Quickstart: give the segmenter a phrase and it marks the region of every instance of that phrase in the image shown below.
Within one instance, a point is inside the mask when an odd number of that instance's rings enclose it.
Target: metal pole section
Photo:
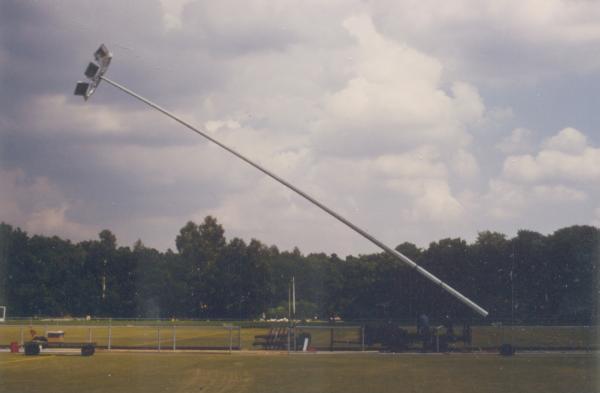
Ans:
[[[229,333],[229,353],[231,353],[232,349],[232,331],[233,325],[232,325],[228,327]]]
[[[238,348],[241,352],[242,349],[241,334],[241,326],[239,326],[238,329]]]
[[[113,318],[109,319],[108,342],[108,348],[109,352],[111,350],[112,334],[112,319]]]
[[[160,326],[158,326],[157,329],[157,337],[158,349],[159,353],[161,351],[161,347],[160,332]]]
[[[20,344],[21,346],[24,345],[24,330],[22,326],[20,329]]]
[[[333,352],[334,346],[334,330],[333,326],[330,330],[330,351]]]
[[[177,326],[173,325],[173,351],[177,350],[176,349],[176,327]]]
[[[296,325],[295,320],[292,326],[293,332],[293,336],[292,341],[293,339],[293,344],[294,352],[297,352],[297,346]]]
[[[306,199],[350,228],[371,242],[390,255],[394,257],[415,270],[422,275],[439,286],[479,314],[484,317],[488,315],[487,311],[428,271],[418,265],[413,261],[401,253],[389,247],[371,235],[321,203],[293,185],[259,165],[207,134],[154,103],[123,86],[109,79],[104,76],[100,76],[101,79],[137,99],[143,102],[208,140],[212,142],[255,168]]]
[[[290,353],[291,349],[291,320],[291,288],[289,284],[288,285],[288,319],[287,340],[287,346],[288,354]]]
[[[510,325],[511,323],[510,334],[510,344],[514,345],[514,310],[515,312],[514,305],[514,275],[515,253],[515,247],[513,242],[513,247],[512,245],[513,251],[511,257],[511,269],[510,273],[511,291],[511,320]]]

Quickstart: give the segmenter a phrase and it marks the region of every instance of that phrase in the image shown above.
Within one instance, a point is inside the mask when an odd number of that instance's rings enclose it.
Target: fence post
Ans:
[[[21,346],[24,345],[24,330],[22,326],[21,325],[20,332],[20,344]]]
[[[297,352],[297,347],[296,330],[296,325],[294,321],[293,328],[293,344],[294,352]]]
[[[157,335],[158,349],[159,353],[161,351],[161,347],[160,332],[160,326],[158,326],[157,329]]]
[[[239,326],[238,329],[238,348],[241,352],[242,347],[241,336],[241,326]]]
[[[365,327],[363,324],[361,327],[361,351],[365,352]]]
[[[111,350],[112,332],[112,318],[109,319],[108,336],[108,348],[109,352]]]
[[[330,330],[330,351],[333,352],[334,346],[334,330],[332,327]]]
[[[231,325],[228,327],[229,331],[229,353],[231,353],[232,349],[232,331],[233,325]]]
[[[176,349],[176,325],[173,325],[173,351],[177,350]]]

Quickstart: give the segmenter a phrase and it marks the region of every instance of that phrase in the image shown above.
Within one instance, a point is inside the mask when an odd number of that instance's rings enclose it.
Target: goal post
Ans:
[[[0,306],[0,322],[5,322],[6,318],[6,306]]]

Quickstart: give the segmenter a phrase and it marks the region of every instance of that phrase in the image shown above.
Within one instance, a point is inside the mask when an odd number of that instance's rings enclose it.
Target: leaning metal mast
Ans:
[[[197,128],[156,104],[125,87],[111,80],[104,76],[112,59],[112,55],[103,43],[94,54],[95,62],[90,62],[84,73],[89,82],[77,82],[74,94],[82,96],[86,101],[93,94],[100,82],[104,81],[162,113],[194,132],[214,143],[227,151],[298,194],[341,222],[377,246],[388,254],[399,260],[453,296],[479,314],[484,317],[488,315],[487,311],[446,283],[401,253],[386,245],[382,242],[323,204],[285,180],[212,137],[206,132]]]

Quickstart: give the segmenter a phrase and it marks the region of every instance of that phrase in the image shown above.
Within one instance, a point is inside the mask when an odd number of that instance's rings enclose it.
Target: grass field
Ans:
[[[590,393],[599,391],[597,361],[595,355],[567,355],[563,354],[529,355],[524,354],[508,358],[492,355],[444,355],[318,354],[289,355],[268,353],[242,352],[227,354],[151,352],[145,353],[131,353],[101,352],[91,357],[47,354],[35,357],[5,353],[0,354],[0,392],[59,392],[64,393],[91,392],[265,392],[307,393],[314,392],[388,392],[467,393],[471,392]]]

